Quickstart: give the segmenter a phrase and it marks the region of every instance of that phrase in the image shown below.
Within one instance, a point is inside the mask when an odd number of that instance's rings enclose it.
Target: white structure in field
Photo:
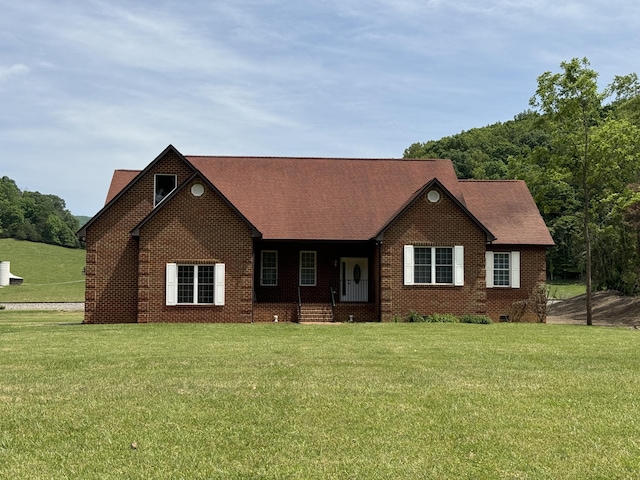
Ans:
[[[18,285],[22,284],[23,280],[22,278],[14,275],[10,273],[10,261],[2,261],[0,264],[0,287],[12,285]]]

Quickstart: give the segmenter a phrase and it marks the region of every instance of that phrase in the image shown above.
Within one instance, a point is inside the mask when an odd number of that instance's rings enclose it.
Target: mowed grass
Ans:
[[[569,280],[556,280],[554,281],[549,281],[547,285],[550,297],[557,299],[566,299],[581,295],[586,293],[586,286],[584,282]]]
[[[11,261],[10,267],[11,273],[24,279],[24,283],[19,286],[11,286],[0,288],[0,303],[5,302],[84,302],[84,286],[85,278],[83,272],[85,264],[85,249],[73,249],[33,242],[10,239],[0,239],[0,261]]]
[[[81,313],[0,312],[0,478],[78,478],[89,479],[152,478],[290,478],[294,479],[537,478],[640,478],[640,348],[640,331],[624,329],[532,324],[349,324],[310,326],[293,324],[209,325],[150,324],[144,325],[80,325]]]

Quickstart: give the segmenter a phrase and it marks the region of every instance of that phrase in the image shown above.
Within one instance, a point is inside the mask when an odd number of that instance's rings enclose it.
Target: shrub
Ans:
[[[461,323],[478,324],[491,324],[492,322],[491,318],[485,315],[465,315],[459,318]]]
[[[550,296],[550,289],[544,284],[537,284],[532,291],[529,300],[529,306],[536,316],[538,323],[546,323],[546,319],[548,312],[548,304]]]
[[[407,322],[413,323],[416,322],[424,322],[426,321],[425,317],[418,313],[414,311],[410,311],[407,315]]]
[[[425,321],[432,323],[459,323],[460,319],[452,314],[441,314],[435,313],[425,317]]]

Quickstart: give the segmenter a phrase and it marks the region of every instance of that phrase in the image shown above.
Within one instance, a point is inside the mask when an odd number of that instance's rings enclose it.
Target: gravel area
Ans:
[[[593,325],[608,326],[624,326],[636,329],[640,328],[640,296],[623,296],[614,291],[599,291],[592,294],[592,319]],[[579,296],[557,302],[549,307],[548,312],[547,323],[586,324],[586,295]]]
[[[4,303],[0,303],[0,305],[4,306],[6,310],[45,310],[68,311],[84,311],[84,302],[74,303],[41,302],[21,303],[6,302]]]

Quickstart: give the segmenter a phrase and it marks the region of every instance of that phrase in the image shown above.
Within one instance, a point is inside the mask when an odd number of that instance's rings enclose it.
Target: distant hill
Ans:
[[[84,301],[84,284],[85,250],[80,249],[68,248],[41,243],[4,238],[0,240],[0,261],[9,261],[11,273],[24,279],[24,284],[17,286],[9,286],[0,288],[0,305],[4,302],[80,302]]]
[[[0,179],[0,238],[12,238],[32,241],[75,248],[82,246],[75,234],[80,227],[77,219],[69,212],[63,199],[54,195],[37,192],[21,191],[13,180],[5,176]]]
[[[436,140],[413,144],[404,151],[404,158],[451,158],[459,178],[472,179],[514,179],[514,172],[509,170],[509,163],[516,159],[526,158],[537,148],[550,148],[550,130],[542,123],[539,114],[529,111],[516,115],[513,120],[476,128]]]
[[[76,216],[74,217],[78,220],[79,228],[80,228],[86,224],[92,217],[88,216]]]

